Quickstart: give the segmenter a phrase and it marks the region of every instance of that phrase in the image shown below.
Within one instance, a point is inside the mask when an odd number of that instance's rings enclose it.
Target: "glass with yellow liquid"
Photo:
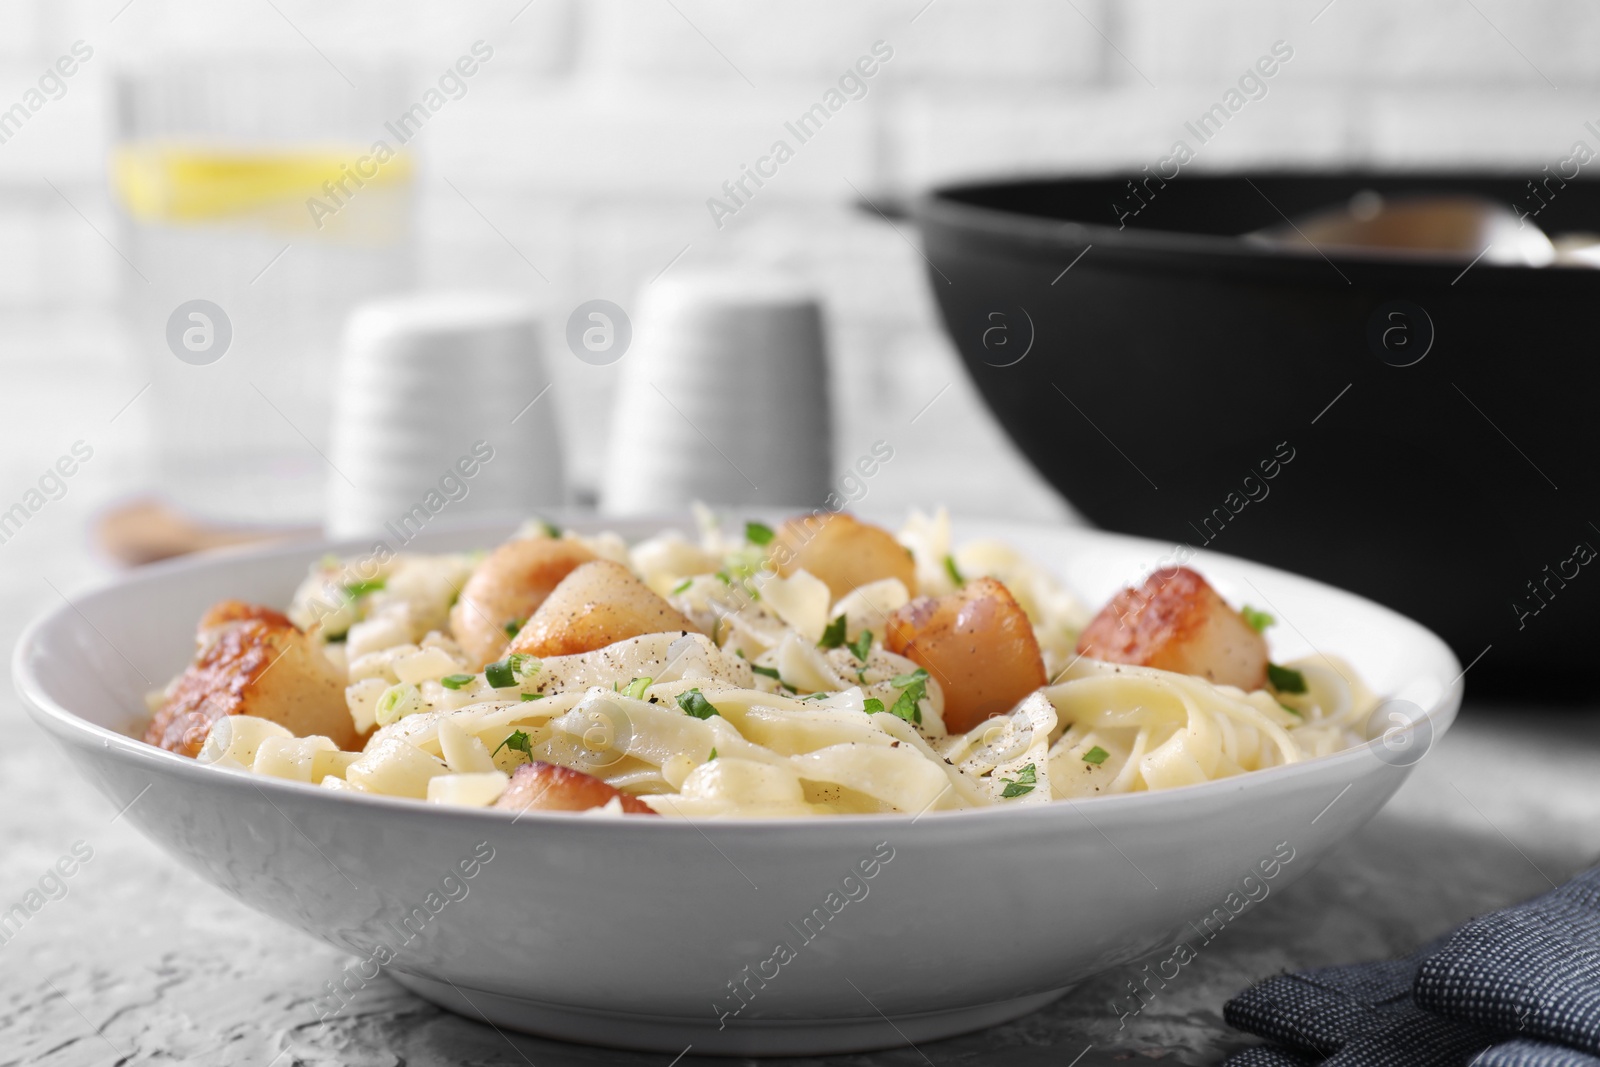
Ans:
[[[110,162],[110,181],[124,220],[118,247],[133,267],[125,275],[125,311],[150,387],[143,413],[151,429],[152,481],[157,492],[193,514],[218,520],[301,524],[320,521],[330,467],[327,461],[333,365],[345,314],[354,304],[412,286],[413,148],[400,144],[384,124],[404,106],[405,77],[393,69],[201,59],[122,73],[118,80],[119,139]]]

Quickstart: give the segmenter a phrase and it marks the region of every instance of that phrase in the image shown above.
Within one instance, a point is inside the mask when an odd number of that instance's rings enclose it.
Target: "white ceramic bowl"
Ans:
[[[1004,1021],[1039,1008],[1085,976],[1217,930],[1248,897],[1283,890],[1375,813],[1401,783],[1422,739],[1404,757],[1375,743],[1321,759],[1193,787],[1009,810],[783,821],[688,821],[456,810],[230,773],[147,746],[129,736],[141,723],[141,694],[184,666],[200,611],[223,596],[283,605],[311,561],[330,549],[321,544],[199,559],[145,569],[37,620],[18,645],[13,671],[24,702],[116,809],[179,861],[245,903],[354,954],[343,984],[351,991],[384,973],[426,998],[470,1017],[558,1038],[676,1054],[692,1043],[699,1054],[815,1054],[917,1043]],[[1278,659],[1317,649],[1344,655],[1379,692],[1405,697],[1429,714],[1415,730],[1437,740],[1460,704],[1460,666],[1445,645],[1422,627],[1365,600],[1289,574],[1221,556],[1202,555],[1193,563],[1230,598],[1272,610],[1283,623],[1271,633]],[[1152,566],[1168,546],[1083,530],[957,522],[958,536],[999,535],[1050,565],[1092,605]],[[493,545],[511,530],[508,524],[427,533],[410,546],[424,551]],[[660,523],[590,521],[635,537]]]

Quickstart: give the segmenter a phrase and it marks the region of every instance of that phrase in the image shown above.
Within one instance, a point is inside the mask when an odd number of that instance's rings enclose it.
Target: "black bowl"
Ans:
[[[1106,527],[1268,562],[1360,592],[1426,623],[1453,644],[1479,690],[1561,697],[1589,681],[1592,621],[1600,611],[1600,566],[1588,567],[1600,542],[1600,505],[1591,432],[1600,426],[1600,363],[1595,358],[1600,270],[1500,266],[1445,257],[1399,259],[1262,245],[1236,236],[1348,200],[1354,193],[1472,193],[1531,210],[1546,233],[1600,229],[1600,183],[1551,181],[1535,200],[1527,176],[1349,173],[1329,176],[1271,174],[1179,178],[1133,187],[1127,177],[1014,182],[947,188],[922,199],[915,211],[944,323],[985,400],[1029,459],[1089,520]]]

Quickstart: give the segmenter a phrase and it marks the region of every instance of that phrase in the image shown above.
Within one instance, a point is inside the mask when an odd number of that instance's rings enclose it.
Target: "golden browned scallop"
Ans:
[[[470,658],[474,672],[504,654],[512,636],[535,612],[550,594],[574,569],[596,558],[590,550],[574,540],[524,538],[507,541],[492,552],[474,570],[449,616],[453,635]]]
[[[554,589],[508,646],[508,652],[532,654],[537,657],[569,655],[592,651],[632,637],[665,632],[702,632],[696,625],[648,587],[625,566],[608,560],[596,560],[577,567]]]
[[[1083,655],[1105,661],[1134,664],[1203,677],[1212,682],[1252,691],[1265,686],[1268,657],[1266,642],[1200,575],[1184,567],[1154,574],[1138,589],[1126,589],[1113,598],[1082,633],[1076,650]]]
[[[770,556],[780,575],[786,577],[798,570],[805,570],[826,584],[835,602],[859,587],[886,578],[899,579],[913,597],[917,590],[915,562],[909,552],[886,529],[857,520],[849,514],[840,512],[797,516],[785,522],[777,532]]]
[[[313,641],[283,615],[270,609],[232,600],[215,604],[199,621],[196,658],[171,687],[144,735],[148,743],[189,756],[197,755],[213,722],[226,715],[245,714],[275,721],[297,736],[325,735],[343,750],[358,750],[361,742],[344,698],[345,676]]]
[[[1010,711],[1019,701],[1046,683],[1045,664],[1030,621],[1005,586],[993,578],[974,578],[956,592],[938,598],[922,597],[908,603],[890,616],[885,635],[886,648],[923,666],[939,684],[944,696],[944,722],[951,733],[966,732],[988,718]]]
[[[613,799],[618,799],[624,812],[629,814],[652,815],[658,814],[642,801],[617,789],[596,777],[574,769],[541,761],[534,761],[517,768],[508,787],[495,803],[494,807],[519,811],[583,811],[603,806]]]

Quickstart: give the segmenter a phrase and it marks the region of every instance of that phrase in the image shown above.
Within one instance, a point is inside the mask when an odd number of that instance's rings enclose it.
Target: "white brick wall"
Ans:
[[[15,101],[41,71],[80,38],[96,50],[61,99],[49,103],[0,151],[0,351],[8,363],[56,329],[104,340],[130,272],[98,234],[45,183],[54,183],[107,238],[116,241],[117,214],[104,190],[115,113],[111,76],[119,68],[182,55],[257,55],[302,65],[306,82],[264,96],[288,124],[300,109],[336,110],[348,104],[342,80],[315,51],[364,79],[375,63],[405,64],[412,98],[480,37],[496,54],[416,140],[418,280],[430,287],[488,286],[522,292],[546,309],[562,417],[590,446],[571,450],[575,481],[592,488],[614,372],[569,359],[559,338],[567,311],[580,300],[603,295],[624,305],[687,245],[679,267],[745,262],[780,264],[816,275],[829,300],[839,454],[846,460],[869,441],[876,421],[908,420],[947,381],[951,389],[907,432],[905,456],[923,456],[884,481],[885,506],[964,493],[977,505],[1018,514],[1061,515],[1061,505],[1026,469],[988,417],[938,332],[921,261],[893,229],[852,209],[852,184],[875,199],[948,179],[1022,171],[1097,171],[1139,165],[1164,155],[1184,122],[1206,108],[1280,38],[1296,53],[1255,100],[1202,152],[1197,167],[1465,163],[1529,166],[1560,158],[1600,107],[1584,109],[1600,77],[1600,8],[1584,0],[277,0],[272,4],[219,4],[213,0],[0,0],[0,109]],[[704,201],[883,39],[895,49],[854,99],[723,229],[712,226]],[[69,344],[77,360],[104,361],[85,376],[120,392],[133,342]]]

